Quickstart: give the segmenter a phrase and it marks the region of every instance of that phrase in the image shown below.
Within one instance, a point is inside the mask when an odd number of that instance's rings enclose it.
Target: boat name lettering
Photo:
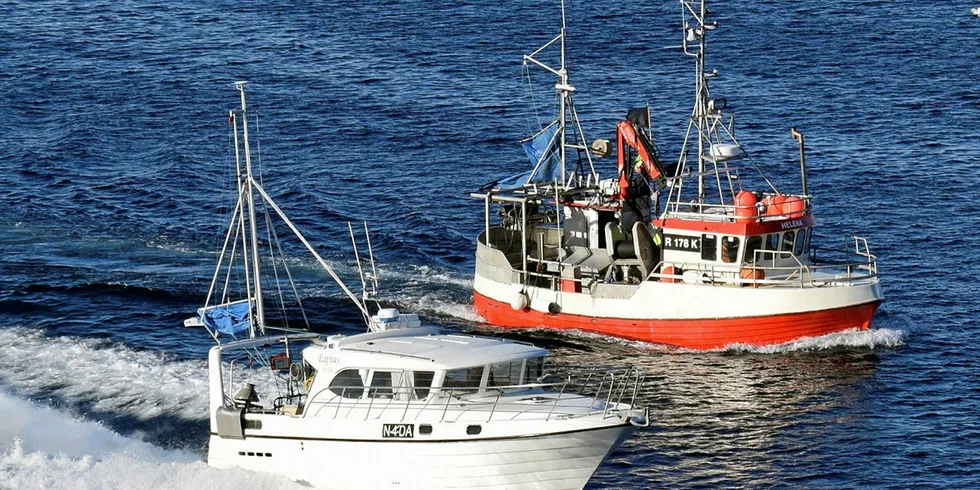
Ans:
[[[414,438],[414,428],[413,424],[383,424],[382,438]]]
[[[781,227],[784,230],[791,228],[802,227],[803,225],[803,221],[798,219],[797,220],[789,221],[782,223]]]
[[[701,241],[700,237],[695,237],[666,234],[664,236],[664,248],[670,250],[699,252],[701,248]]]
[[[328,364],[339,363],[339,358],[334,356],[329,356],[324,354],[320,354],[318,358],[318,360],[322,363]]]

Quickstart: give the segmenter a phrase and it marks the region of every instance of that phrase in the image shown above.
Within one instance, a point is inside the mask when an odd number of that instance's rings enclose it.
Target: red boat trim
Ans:
[[[655,219],[651,222],[656,226],[667,229],[672,229],[742,236],[758,235],[795,229],[812,227],[815,223],[814,217],[808,214],[802,217],[760,222],[753,221],[747,222],[718,222],[676,218]]]
[[[880,304],[880,300],[853,306],[809,312],[753,317],[690,319],[635,319],[590,317],[563,313],[547,314],[526,308],[517,312],[507,303],[494,300],[474,291],[474,302],[477,312],[491,324],[507,328],[530,328],[543,327],[562,330],[575,329],[634,340],[700,350],[719,348],[736,343],[757,346],[783,343],[805,337],[814,337],[857,327],[863,330],[869,328],[873,313]]]

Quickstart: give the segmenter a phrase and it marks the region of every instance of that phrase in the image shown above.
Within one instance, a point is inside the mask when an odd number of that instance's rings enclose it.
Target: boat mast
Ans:
[[[691,123],[697,130],[698,188],[697,202],[703,203],[705,199],[706,148],[710,145],[708,139],[709,123],[709,100],[708,79],[716,73],[708,74],[705,69],[706,32],[717,27],[717,23],[706,24],[705,18],[708,12],[703,0],[699,1],[697,8],[691,0],[681,0],[682,8],[685,15],[683,43],[682,47],[685,54],[696,58],[696,90],[694,107],[692,112]],[[695,20],[696,25],[692,26],[686,21],[688,13]],[[686,150],[688,141],[686,137],[682,154],[688,154]],[[695,49],[691,51],[692,43]],[[691,134],[689,126],[688,136]]]
[[[240,232],[242,243],[242,249],[246,291],[246,298],[252,298],[251,289],[251,279],[248,262],[251,256],[248,250],[247,237],[245,226],[243,198],[246,187],[242,179],[242,171],[240,150],[238,136],[237,120],[234,111],[230,111],[229,118],[233,125],[236,171],[237,193],[237,223],[233,220],[233,226],[237,227],[236,234]],[[249,331],[250,337],[254,338],[256,322],[251,308],[249,308]],[[226,277],[225,290],[226,296],[228,289],[228,282],[231,276],[231,268],[234,261],[234,252],[229,262],[228,276]]]
[[[560,159],[562,167],[562,179],[563,185],[567,184],[566,167],[566,99],[574,88],[568,84],[568,74],[566,68],[566,33],[565,10],[564,0],[561,0],[561,15],[560,48],[561,54],[560,58],[559,83],[556,87],[560,94],[559,121],[559,131],[561,136],[560,149]]]
[[[705,4],[703,0],[699,4],[699,10],[695,17],[698,24],[694,32],[698,42],[698,49],[696,59],[696,91],[695,112],[698,130],[698,202],[703,204],[705,196],[704,179],[706,169],[705,154],[706,134],[708,123],[707,118],[708,82],[705,70],[706,35],[705,16],[707,12]]]
[[[247,113],[244,86],[247,82],[241,81],[235,83],[241,95],[241,109],[242,113],[244,149],[246,168],[246,176],[248,211],[251,240],[252,273],[254,284],[256,311],[256,324],[261,334],[265,334],[264,312],[260,273],[260,260],[258,250],[257,230],[253,190],[255,185],[250,158],[250,149],[248,135]]]
[[[525,63],[529,61],[557,76],[559,81],[554,86],[559,96],[559,115],[557,119],[559,137],[559,159],[562,167],[561,172],[562,182],[559,187],[564,188],[570,187],[572,176],[567,175],[567,148],[571,147],[584,152],[589,165],[589,172],[593,181],[598,182],[598,177],[595,171],[590,152],[585,144],[585,138],[572,98],[572,94],[576,89],[570,84],[566,63],[566,21],[564,0],[561,0],[561,29],[559,35],[530,54],[524,56]],[[558,41],[560,52],[560,66],[557,70],[539,61],[535,57],[544,50]],[[569,145],[567,137],[568,114],[571,114],[571,122],[577,135],[578,143]]]
[[[705,171],[704,148],[704,134],[706,123],[705,119],[706,109],[704,105],[706,101],[705,95],[707,82],[704,71],[705,61],[705,38],[703,26],[704,24],[705,6],[703,0],[700,2],[699,33],[699,50],[697,60],[697,89],[696,104],[698,132],[698,203],[704,203],[704,175]]]

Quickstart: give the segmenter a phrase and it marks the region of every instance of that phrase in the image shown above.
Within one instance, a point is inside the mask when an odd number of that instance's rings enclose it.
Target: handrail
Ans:
[[[612,367],[602,366],[590,367],[560,366],[555,374],[565,378],[559,383],[540,382],[503,386],[483,387],[479,393],[472,393],[482,387],[462,387],[398,386],[411,394],[416,389],[430,389],[430,394],[423,399],[411,399],[397,400],[395,394],[376,410],[369,386],[335,386],[321,390],[309,397],[303,416],[318,417],[324,408],[333,408],[333,419],[350,417],[359,409],[365,411],[364,420],[381,418],[392,413],[401,421],[408,419],[411,412],[415,410],[414,421],[424,413],[439,410],[438,420],[443,423],[452,413],[456,418],[467,412],[486,412],[486,422],[490,422],[507,407],[506,413],[538,413],[548,421],[559,412],[564,417],[589,416],[601,412],[604,418],[636,412],[633,406],[643,378],[635,367]],[[521,398],[528,394],[538,394],[549,400],[547,405],[536,405],[537,409],[529,410]],[[592,400],[587,409],[580,401],[584,397]],[[348,393],[359,391],[361,396],[348,398]],[[436,406],[431,403],[438,398],[445,401]],[[365,397],[370,398],[366,407],[362,404]],[[497,391],[492,397],[486,395],[490,390]]]
[[[662,274],[663,267],[668,265],[680,268],[686,271],[695,270],[708,276],[703,282],[721,286],[728,285],[790,286],[800,288],[858,284],[873,280],[878,276],[877,257],[870,252],[866,237],[853,236],[853,248],[845,247],[845,261],[817,261],[818,247],[810,247],[808,253],[810,261],[804,262],[791,251],[756,249],[753,263],[734,263],[718,264],[697,262],[660,261],[643,280],[670,279],[680,283],[685,279],[681,274]],[[558,291],[562,282],[575,282],[591,289],[597,283],[608,283],[601,274],[584,273],[581,278],[563,277],[554,272],[518,271],[521,276],[520,282],[525,283],[529,277],[546,283],[539,286]],[[742,278],[739,274],[742,268],[765,263],[766,279]],[[844,271],[843,277],[814,277],[815,273],[830,272],[835,269]],[[560,266],[562,261],[545,260],[529,257],[529,262]],[[780,260],[790,260],[794,265],[776,265]],[[867,273],[856,273],[855,270],[863,270]],[[855,261],[851,257],[860,258]]]
[[[834,285],[851,285],[863,283],[876,279],[878,275],[876,256],[870,253],[866,238],[853,236],[854,249],[845,248],[845,261],[817,261],[816,256],[817,247],[810,248],[810,260],[805,264],[791,251],[755,249],[752,263],[718,265],[701,262],[660,261],[647,276],[647,280],[664,279],[683,281],[685,276],[678,274],[665,274],[661,272],[665,266],[670,266],[688,271],[696,271],[706,277],[702,282],[717,285],[744,285],[810,287],[824,287]],[[762,267],[766,274],[765,279],[746,278],[739,276],[743,267]],[[830,272],[835,270],[844,272],[841,278],[839,274],[831,277],[815,277],[817,272]],[[786,260],[791,258],[794,265],[777,265],[777,260]],[[862,260],[851,260],[852,256],[859,256]],[[856,273],[857,269],[866,271],[866,273]]]

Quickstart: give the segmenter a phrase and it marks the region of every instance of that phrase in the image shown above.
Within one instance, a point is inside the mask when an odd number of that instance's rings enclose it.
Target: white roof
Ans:
[[[312,346],[303,354],[307,361],[315,365],[322,359],[327,359],[331,369],[350,367],[386,369],[433,370],[444,370],[491,364],[505,361],[544,356],[549,352],[527,343],[505,339],[449,334],[439,334],[436,328],[410,328],[349,336],[341,338],[332,337],[327,339],[326,345],[321,344]]]

